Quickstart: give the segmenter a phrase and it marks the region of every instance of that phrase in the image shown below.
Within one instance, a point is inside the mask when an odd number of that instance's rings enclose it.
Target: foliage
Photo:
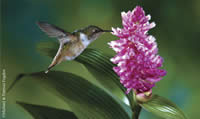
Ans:
[[[126,91],[120,83],[118,78],[112,69],[113,65],[109,60],[109,56],[97,50],[91,49],[86,49],[75,61],[82,63],[96,78],[106,89],[102,89],[101,87],[97,86],[83,78],[79,76],[70,73],[57,71],[50,71],[47,75],[43,71],[39,72],[27,74],[20,74],[16,79],[10,89],[23,78],[31,80],[36,80],[36,83],[45,88],[52,93],[56,95],[67,103],[70,107],[72,112],[65,110],[56,109],[47,107],[29,104],[22,102],[17,103],[29,112],[36,119],[49,119],[59,117],[59,119],[65,118],[76,119],[86,119],[90,118],[95,119],[129,119],[133,118],[135,119],[139,117],[139,113],[142,107],[150,112],[167,119],[185,119],[184,115],[177,106],[168,100],[162,97],[155,95],[152,99],[147,102],[143,103],[138,103],[135,99],[132,92],[131,94],[126,96],[129,100],[130,106],[127,105],[119,99],[113,95],[110,91],[110,87],[121,89],[124,93]],[[52,57],[55,55],[58,44],[56,43],[47,42],[37,45],[40,52],[48,56]],[[48,112],[51,112],[52,116],[48,115]],[[27,78],[31,76],[33,78]]]

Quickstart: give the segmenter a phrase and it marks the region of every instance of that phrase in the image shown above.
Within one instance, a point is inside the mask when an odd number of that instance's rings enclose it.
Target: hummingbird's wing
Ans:
[[[44,22],[37,22],[37,24],[43,32],[44,32],[50,37],[57,38],[60,42],[64,43],[62,42],[69,42],[70,40],[71,39],[67,37],[71,37],[73,35],[69,32],[67,32],[60,28],[54,25]]]

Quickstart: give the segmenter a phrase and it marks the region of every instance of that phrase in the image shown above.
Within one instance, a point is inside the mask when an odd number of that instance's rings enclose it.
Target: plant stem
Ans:
[[[132,119],[139,119],[139,116],[142,108],[138,105],[133,108],[132,107],[133,116],[132,114]]]
[[[139,119],[139,116],[142,108],[141,107],[138,103],[135,96],[135,94],[133,91],[133,97],[134,105],[133,103],[131,107],[133,114],[132,115],[132,119]]]

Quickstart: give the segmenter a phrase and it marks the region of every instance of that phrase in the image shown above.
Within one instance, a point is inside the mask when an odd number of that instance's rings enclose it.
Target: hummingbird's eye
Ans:
[[[92,31],[93,33],[97,32],[97,29],[93,29]]]

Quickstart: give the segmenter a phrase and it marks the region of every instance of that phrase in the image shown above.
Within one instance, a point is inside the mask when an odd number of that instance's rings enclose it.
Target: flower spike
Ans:
[[[117,54],[115,57],[111,58],[111,60],[114,64],[118,65],[112,69],[117,73],[120,78],[120,82],[127,88],[127,92],[125,93],[129,93],[132,90],[134,90],[136,94],[144,93],[150,91],[155,85],[155,83],[162,79],[162,77],[166,75],[166,71],[158,68],[162,66],[163,60],[157,53],[158,53],[157,43],[154,41],[156,40],[152,35],[148,35],[148,31],[154,27],[155,27],[155,23],[154,22],[150,23],[149,21],[152,17],[149,15],[145,16],[145,13],[142,7],[138,6],[132,11],[128,11],[127,13],[123,12],[121,13],[122,19],[122,23],[123,27],[122,29],[118,28],[117,29],[113,28],[112,29],[112,34],[120,38],[119,39],[119,40],[112,41],[108,43],[110,46]]]

